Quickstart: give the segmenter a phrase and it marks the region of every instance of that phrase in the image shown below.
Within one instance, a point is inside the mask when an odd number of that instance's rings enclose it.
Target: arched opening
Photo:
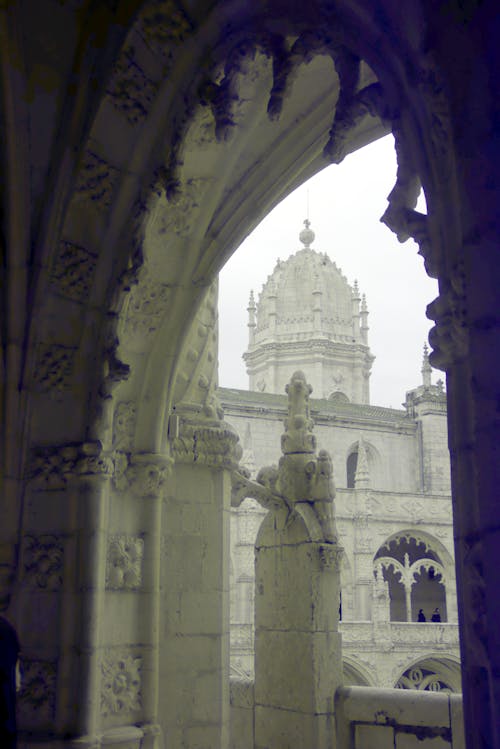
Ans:
[[[420,691],[445,692],[461,692],[461,683],[460,664],[455,660],[445,657],[436,655],[423,658],[414,663],[406,669],[404,671],[397,680],[394,686],[399,689],[410,689]]]
[[[433,549],[429,540],[405,530],[388,540],[378,551],[374,559],[374,568],[378,573],[382,572],[384,579],[388,584],[391,609],[391,621],[426,622],[438,623],[447,620],[445,577],[444,566],[439,556]]]

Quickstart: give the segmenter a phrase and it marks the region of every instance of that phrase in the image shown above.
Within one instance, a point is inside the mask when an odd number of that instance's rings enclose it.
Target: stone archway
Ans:
[[[439,323],[432,337],[434,363],[447,369],[456,529],[457,547],[465,675],[476,687],[465,694],[466,715],[481,715],[480,731],[491,738],[494,718],[487,711],[496,655],[495,535],[488,504],[497,486],[489,483],[487,467],[493,465],[491,414],[495,397],[487,355],[494,324],[491,288],[494,234],[482,188],[474,194],[477,171],[487,175],[492,167],[469,154],[485,152],[488,132],[481,119],[489,105],[484,69],[479,65],[474,85],[485,95],[472,126],[452,48],[457,45],[473,68],[480,45],[461,28],[472,19],[452,16],[442,28],[425,5],[404,18],[388,3],[380,17],[371,3],[340,2],[336,8],[319,0],[306,8],[296,4],[284,18],[280,3],[254,3],[242,13],[238,4],[200,6],[190,14],[185,8],[148,2],[88,9],[74,21],[72,5],[59,9],[66,14],[64,49],[74,40],[73,83],[61,73],[54,77],[63,95],[50,105],[54,142],[32,169],[29,152],[30,99],[8,87],[5,159],[7,163],[9,310],[5,333],[6,411],[4,466],[8,520],[2,528],[4,603],[11,606],[50,693],[65,684],[65,699],[47,698],[33,720],[34,731],[93,737],[126,725],[138,741],[135,722],[153,743],[158,729],[158,671],[162,493],[167,491],[173,507],[190,482],[171,475],[170,442],[179,465],[203,464],[209,487],[237,462],[234,434],[221,423],[212,395],[214,316],[211,282],[224,260],[262,214],[308,175],[390,128],[395,133],[399,168],[384,220],[403,239],[413,234],[419,242],[428,272],[440,278],[440,296],[428,312]],[[2,59],[8,83],[24,64],[18,8],[7,9],[15,31]],[[25,603],[35,591],[52,619],[44,643]],[[32,557],[44,560],[49,550],[57,568],[48,588],[30,573]],[[419,183],[423,184],[430,212],[426,217],[413,211]],[[123,608],[123,629],[111,630],[106,607]],[[184,518],[185,528],[196,526],[198,488],[194,485],[191,519]],[[145,590],[150,597],[140,622],[134,612]],[[117,589],[113,567],[119,550],[122,585]],[[487,3],[473,22],[487,30]],[[442,32],[443,43],[426,53],[434,32]],[[219,485],[213,501],[225,493]]]

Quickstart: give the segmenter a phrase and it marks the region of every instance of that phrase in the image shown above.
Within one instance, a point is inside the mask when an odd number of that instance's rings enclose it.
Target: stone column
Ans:
[[[78,736],[78,746],[95,746],[101,710],[99,665],[105,589],[106,536],[109,507],[109,481],[113,472],[113,460],[103,452],[100,443],[92,442],[35,449],[31,466],[22,525],[23,531],[19,586],[14,600],[23,657],[23,685],[20,697],[20,731],[28,731],[32,741],[47,742],[46,731],[55,729],[60,738],[66,735]]]
[[[256,541],[255,610],[255,749],[287,749],[291,747],[307,747],[311,749],[326,749],[333,746],[335,729],[332,698],[341,681],[341,641],[338,629],[338,611],[340,584],[339,565],[340,552],[334,526],[332,464],[327,452],[322,451],[315,457],[315,443],[309,411],[309,396],[311,389],[302,373],[296,372],[286,389],[289,397],[288,415],[282,440],[282,457],[278,468],[269,467],[260,470],[256,483],[241,475],[235,483],[235,502],[251,495],[270,511],[262,524]]]
[[[174,464],[171,484],[163,506],[162,573],[161,645],[160,656],[160,716],[167,746],[193,749],[202,746],[208,749],[227,749],[229,742],[229,531],[230,524],[231,469],[235,467],[241,454],[237,436],[229,426],[217,418],[204,418],[193,410],[178,408],[179,429],[172,441]]]

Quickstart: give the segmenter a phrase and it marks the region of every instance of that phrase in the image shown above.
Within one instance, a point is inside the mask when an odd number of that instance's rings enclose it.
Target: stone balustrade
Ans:
[[[403,645],[422,646],[426,647],[430,646],[459,647],[459,634],[458,625],[453,623],[434,623],[428,622],[424,623],[410,622],[388,622],[391,643],[396,646]],[[374,635],[374,622],[340,622],[340,628],[344,645],[366,643],[371,643]]]
[[[438,693],[364,687],[340,687],[335,694],[335,725],[336,737],[335,745],[340,749],[413,749],[465,749],[462,707],[462,696],[458,694]],[[253,718],[254,689],[251,681],[236,680],[231,682],[231,749],[254,749]]]
[[[390,747],[401,749],[465,749],[462,708],[462,696],[458,694],[419,692],[394,689],[383,689],[364,687],[339,687],[335,696],[336,746],[340,749],[386,749]]]

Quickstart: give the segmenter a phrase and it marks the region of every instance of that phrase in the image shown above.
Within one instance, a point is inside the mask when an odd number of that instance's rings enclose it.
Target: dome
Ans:
[[[264,285],[258,301],[255,337],[255,343],[263,342],[267,340],[298,340],[304,337],[317,336],[331,340],[344,341],[353,341],[353,290],[339,269],[326,253],[317,252],[308,246],[315,236],[306,223],[306,227],[301,233],[300,238],[306,246],[285,261],[278,261],[273,273]]]

